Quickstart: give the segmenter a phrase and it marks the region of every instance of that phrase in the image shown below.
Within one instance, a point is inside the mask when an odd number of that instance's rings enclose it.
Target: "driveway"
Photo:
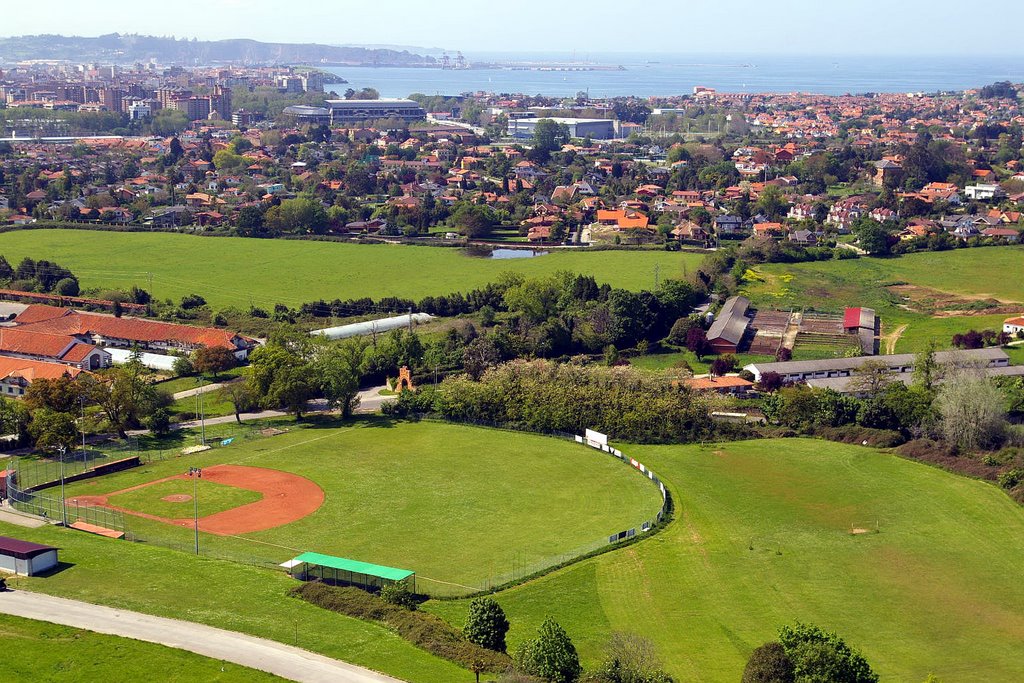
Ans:
[[[350,664],[277,642],[190,622],[164,618],[25,591],[0,592],[0,612],[107,634],[155,643],[274,674],[290,680],[314,683],[395,683],[399,680]]]

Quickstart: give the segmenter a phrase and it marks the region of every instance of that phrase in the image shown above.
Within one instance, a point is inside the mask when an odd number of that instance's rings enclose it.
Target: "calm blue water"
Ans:
[[[384,97],[405,97],[414,92],[450,95],[481,90],[499,93],[539,94],[549,96],[572,96],[584,90],[594,97],[637,95],[642,97],[690,94],[696,85],[715,88],[724,92],[809,92],[834,95],[869,92],[930,92],[971,88],[1001,80],[1024,81],[1024,56],[932,57],[842,57],[710,55],[607,54],[591,55],[551,54],[466,54],[471,61],[581,61],[625,67],[626,71],[553,72],[494,69],[451,71],[437,69],[333,67],[328,70],[345,78],[351,85],[334,85],[333,89],[375,87]]]

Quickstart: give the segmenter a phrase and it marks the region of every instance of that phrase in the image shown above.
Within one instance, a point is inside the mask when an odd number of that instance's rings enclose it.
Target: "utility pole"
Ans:
[[[65,481],[64,458],[67,446],[61,445],[57,447],[60,459],[61,494],[62,522],[63,526],[67,527],[67,520],[65,498]]]
[[[205,434],[205,393],[200,390],[200,394],[199,395],[200,399],[201,425],[201,442],[204,447],[206,445]]]
[[[409,321],[408,325],[410,334],[413,330],[413,307],[409,307]]]
[[[85,427],[85,414],[84,409],[85,401],[85,397],[83,394],[80,398],[81,406],[81,424],[80,424],[82,435],[82,447],[83,465],[87,466],[86,436]]]

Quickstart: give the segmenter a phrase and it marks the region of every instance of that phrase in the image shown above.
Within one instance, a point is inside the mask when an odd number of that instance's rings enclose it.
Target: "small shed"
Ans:
[[[301,580],[317,579],[335,584],[354,585],[374,592],[387,585],[410,580],[410,589],[415,592],[415,572],[311,552],[307,552],[281,564],[292,576]]]
[[[0,537],[0,571],[31,576],[42,573],[54,568],[58,565],[58,548],[39,544],[8,537]]]

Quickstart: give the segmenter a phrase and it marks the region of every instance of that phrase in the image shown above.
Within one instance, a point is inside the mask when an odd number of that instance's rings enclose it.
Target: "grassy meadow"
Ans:
[[[862,258],[853,260],[789,264],[765,264],[754,269],[755,277],[744,284],[743,290],[757,305],[785,310],[811,308],[821,311],[840,312],[847,306],[873,307],[883,319],[883,335],[894,335],[896,353],[922,351],[933,339],[940,348],[949,347],[951,335],[971,329],[998,329],[1009,313],[988,313],[980,306],[975,310],[954,310],[955,316],[943,311],[950,303],[960,309],[970,309],[983,300],[992,299],[1014,308],[1013,303],[1024,302],[1024,279],[1018,276],[1024,256],[1024,246],[963,249],[952,251],[911,254],[889,259]],[[895,285],[915,285],[916,291],[902,292],[888,288]],[[793,357],[803,358],[799,343]],[[883,338],[882,353],[887,349]]]
[[[141,641],[102,634],[49,623],[0,614],[0,644],[5,654],[0,661],[0,676],[5,680],[42,680],[54,682],[115,681],[122,680],[184,682],[197,680],[228,683],[255,683],[284,680],[270,674],[175,649]]]
[[[693,271],[702,258],[701,254],[658,251],[559,251],[537,258],[496,260],[466,256],[461,249],[400,245],[366,245],[308,241],[205,237],[168,233],[122,233],[98,231],[51,229],[16,231],[0,234],[0,253],[15,265],[24,257],[55,261],[73,270],[85,288],[127,288],[135,284],[159,298],[178,299],[193,292],[202,295],[213,308],[285,305],[294,307],[318,299],[398,296],[413,298],[467,291],[494,281],[502,272],[513,271],[528,276],[540,276],[566,270],[595,276],[598,282],[635,290],[653,288],[656,266],[661,279],[683,276],[687,269]]]
[[[1015,579],[1024,547],[1024,510],[993,486],[863,448],[811,440],[773,440],[701,446],[623,447],[626,453],[646,463],[669,484],[677,506],[676,519],[666,530],[636,545],[586,561],[497,595],[514,626],[508,637],[512,647],[531,635],[546,615],[554,615],[574,639],[586,664],[595,665],[611,631],[635,632],[653,640],[670,673],[682,681],[737,681],[751,649],[772,638],[778,627],[798,619],[835,630],[863,652],[885,681],[922,681],[932,671],[942,680],[1018,681],[1024,638],[1024,585]],[[464,621],[467,601],[431,602],[427,608],[459,625]]]
[[[559,562],[606,542],[607,536],[653,518],[662,504],[656,487],[616,459],[570,442],[546,437],[432,422],[396,423],[374,418],[339,427],[332,424],[295,428],[284,435],[238,442],[206,453],[156,462],[130,471],[68,485],[66,495],[102,495],[177,474],[192,466],[204,467],[224,463],[277,469],[309,478],[324,490],[327,500],[314,514],[283,527],[229,538],[202,534],[201,545],[208,553],[246,559],[257,557],[275,565],[305,551],[315,551],[417,571],[419,589],[432,594],[465,594]],[[189,517],[192,503],[168,503],[161,498],[172,493],[192,494],[192,482],[179,480],[146,487],[111,498],[111,504],[162,516]],[[192,530],[130,516],[129,526],[140,538],[187,549]],[[200,490],[201,515],[250,502],[254,493],[217,485],[214,491]]]

